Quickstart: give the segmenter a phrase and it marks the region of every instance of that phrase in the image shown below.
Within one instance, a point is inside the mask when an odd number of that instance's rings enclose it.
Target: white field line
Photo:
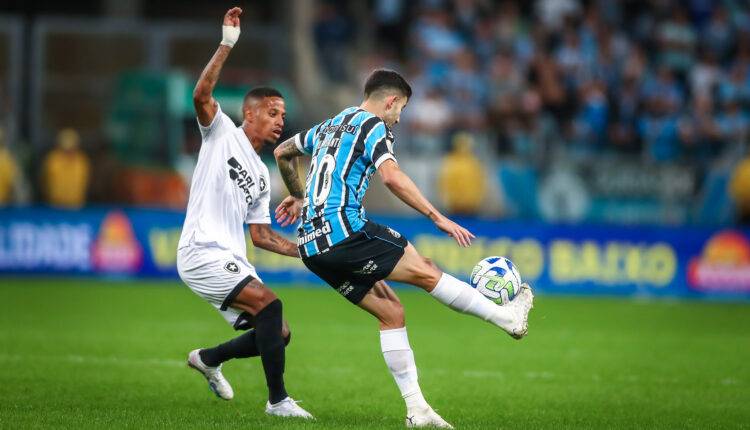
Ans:
[[[71,354],[55,356],[45,355],[32,355],[10,354],[0,353],[0,362],[12,362],[37,361],[50,361],[89,365],[96,364],[125,366],[142,365],[169,367],[182,367],[186,366],[186,360],[181,360],[157,358],[139,359],[115,357],[75,355]]]
[[[71,354],[57,356],[45,355],[29,355],[0,353],[0,363],[6,364],[13,363],[21,363],[27,361],[44,361],[63,362],[71,364],[92,365],[137,366],[155,366],[173,368],[186,367],[186,360],[182,360],[159,358],[147,358],[143,359],[100,356],[75,355]],[[509,372],[485,370],[464,370],[459,374],[465,378],[476,379],[488,379],[505,380],[519,378],[538,381],[564,381],[572,378],[565,375],[560,375],[547,371],[531,371]],[[683,378],[666,378],[653,375],[625,375],[605,378],[598,374],[592,372],[586,379],[595,382],[615,382],[629,384],[678,384],[686,380]],[[726,386],[742,386],[746,382],[735,378],[726,377],[713,381],[717,385]],[[339,367],[324,370],[329,374],[355,374],[359,371],[354,367]],[[423,373],[425,374],[448,375],[457,373],[447,369],[431,368]]]

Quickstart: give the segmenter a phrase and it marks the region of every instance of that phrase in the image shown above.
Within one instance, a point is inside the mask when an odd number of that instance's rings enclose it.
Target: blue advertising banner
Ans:
[[[475,263],[486,256],[501,255],[511,258],[520,270],[522,277],[541,291],[560,293],[711,297],[738,299],[750,299],[750,233],[745,230],[729,229],[601,226],[583,225],[554,225],[468,218],[458,221],[478,236],[470,248],[459,248],[453,240],[435,229],[432,223],[425,219],[374,216],[372,220],[389,225],[407,237],[423,255],[432,259],[447,272],[466,279]],[[181,212],[139,209],[95,208],[75,211],[33,208],[0,210],[0,274],[83,274],[105,276],[176,278],[176,249],[184,216]],[[248,258],[266,282],[322,282],[307,270],[299,260],[254,249],[248,237]],[[293,240],[293,229],[284,231]]]

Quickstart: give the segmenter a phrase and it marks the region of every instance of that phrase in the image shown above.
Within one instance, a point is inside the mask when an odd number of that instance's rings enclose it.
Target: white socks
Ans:
[[[413,353],[409,343],[406,328],[403,328],[380,331],[381,347],[385,361],[406,403],[407,411],[417,408],[424,408],[429,406],[423,396],[418,383],[418,375]]]
[[[512,314],[508,309],[497,305],[488,300],[479,292],[468,284],[457,279],[444,272],[436,287],[429,293],[440,302],[459,312],[473,315],[498,326],[504,328],[513,323],[514,319]]]

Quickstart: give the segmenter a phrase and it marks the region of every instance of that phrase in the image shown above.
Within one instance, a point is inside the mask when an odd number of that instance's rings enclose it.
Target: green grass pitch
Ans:
[[[215,398],[199,375],[185,366],[186,353],[195,347],[212,345],[235,335],[214,310],[186,288],[175,283],[45,279],[25,280],[0,278],[0,428],[88,428],[355,429],[403,429],[404,405],[381,357],[375,320],[327,288],[278,287],[294,337],[287,351],[287,388],[318,419],[310,423],[268,417],[263,413],[266,391],[259,359],[235,360],[225,364],[225,373],[235,389],[235,399],[228,402]],[[748,428],[750,424],[750,305],[740,304],[539,296],[530,319],[530,335],[517,342],[486,323],[445,309],[421,291],[398,291],[406,308],[408,329],[426,399],[457,429],[664,428]]]

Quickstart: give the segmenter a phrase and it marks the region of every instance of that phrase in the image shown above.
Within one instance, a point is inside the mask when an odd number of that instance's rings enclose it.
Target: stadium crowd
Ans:
[[[289,76],[276,76],[288,98],[289,134],[358,99],[362,82],[374,67],[390,67],[406,74],[415,92],[396,130],[398,155],[421,188],[450,212],[551,220],[717,224],[750,220],[750,159],[747,152],[750,127],[750,3],[738,0],[533,0],[371,0],[367,1],[317,0],[303,22],[274,20],[277,29],[294,24],[310,49],[293,51]],[[112,76],[134,85],[113,93],[107,121],[84,128],[58,118],[33,148],[19,143],[19,134],[3,125],[4,110],[0,108],[0,205],[37,203],[77,208],[88,203],[128,204],[183,208],[199,145],[191,106],[168,127],[162,127],[163,100],[180,98],[144,89],[152,76],[128,80],[130,69],[118,65]],[[226,71],[224,82],[238,87],[256,84],[258,76],[270,73],[269,63],[261,63],[253,72],[246,63]],[[319,66],[306,88],[294,75],[302,63],[299,52],[312,55]],[[197,56],[194,70],[188,64],[159,71],[163,83],[171,80],[175,72],[183,72],[187,83],[203,68],[203,56]],[[66,151],[58,140],[67,127],[80,134],[80,145]],[[184,128],[176,144],[153,131]],[[67,196],[53,190],[55,171],[76,186],[57,186]],[[399,207],[377,197],[382,212],[397,211]],[[83,151],[88,160],[69,170],[68,164]],[[309,87],[323,89],[323,100],[310,96]],[[53,82],[75,77],[75,73],[57,76]],[[304,114],[292,115],[296,104]],[[112,130],[133,130],[127,136]],[[164,88],[190,87],[164,84]]]
[[[734,156],[745,150],[750,118],[750,12],[745,1],[688,1],[542,0],[531,2],[466,0],[442,1],[376,0],[374,9],[379,60],[408,71],[416,93],[405,116],[411,152],[444,153],[448,148],[451,134],[457,130],[469,131],[488,140],[498,154],[512,154],[531,161],[565,152],[570,156],[586,158],[598,154],[621,153],[642,155],[645,160],[659,162],[686,161],[703,164],[722,156]],[[352,38],[345,2],[327,4],[314,29],[321,62],[331,81],[343,78],[346,59],[339,54]],[[352,79],[356,80],[370,67],[371,58]]]

